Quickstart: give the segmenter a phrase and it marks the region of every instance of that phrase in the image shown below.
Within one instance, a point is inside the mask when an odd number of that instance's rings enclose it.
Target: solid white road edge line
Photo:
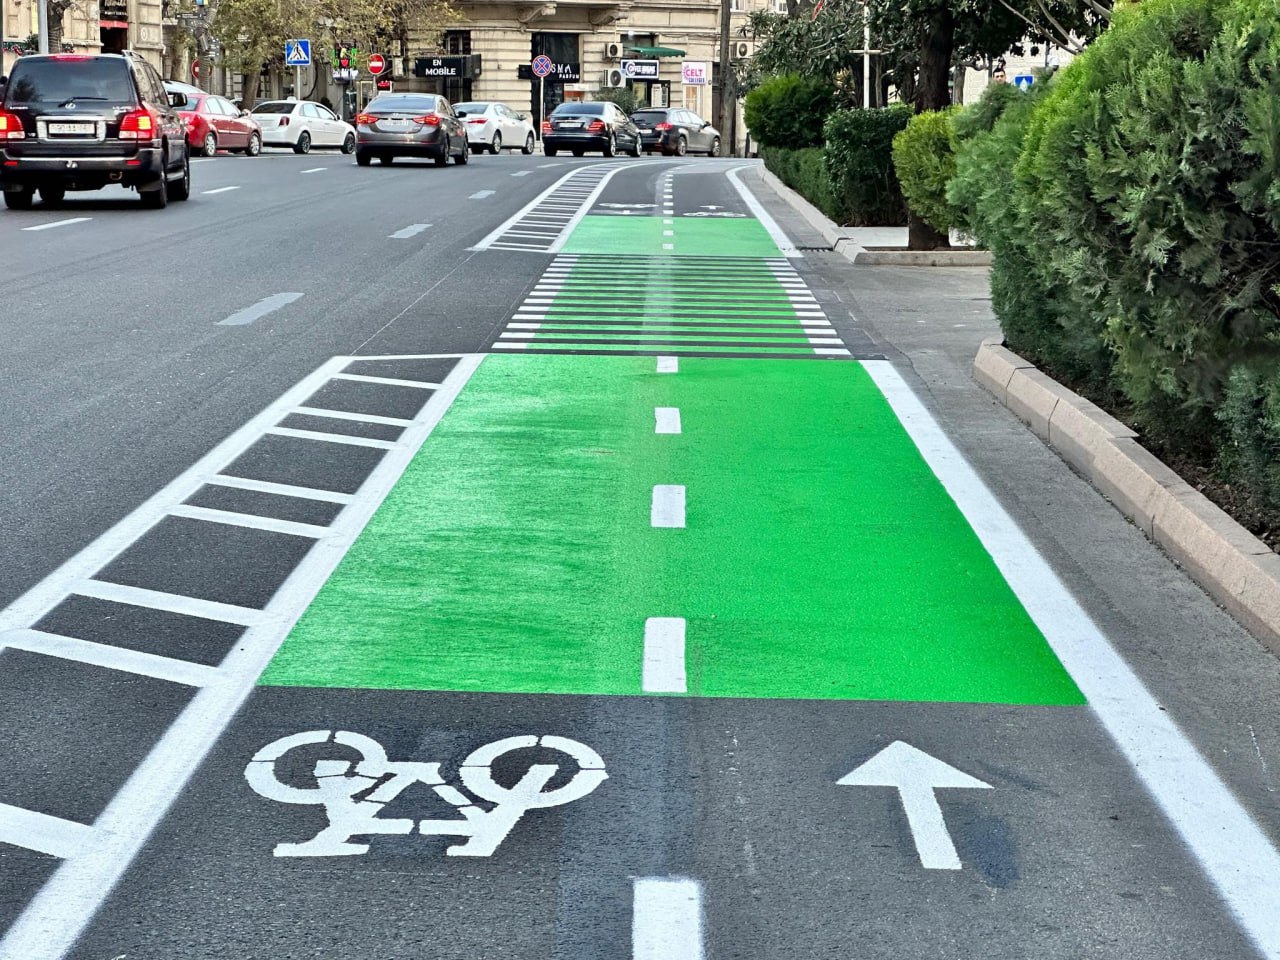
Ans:
[[[655,434],[682,434],[681,416],[679,408],[671,407],[656,407],[654,411],[655,415]]]
[[[247,631],[218,669],[225,680],[200,690],[95,821],[90,837],[74,844],[74,858],[64,860],[0,942],[0,960],[60,960],[74,944],[250,693],[281,642],[328,578],[483,359],[483,355],[464,355],[409,428],[400,447],[388,452],[361,488],[360,498],[339,516],[329,549],[312,549],[271,599],[265,611],[266,622]],[[283,411],[298,405],[345,365],[368,357],[335,357],[291,390],[79,554],[0,615],[0,630],[16,608],[20,615],[57,603],[75,580],[101,567],[149,529],[169,508],[189,496],[193,483],[240,455]]]
[[[694,880],[676,877],[637,877],[633,882],[632,960],[702,960],[704,955],[701,886]]]
[[[645,620],[642,677],[642,688],[643,692],[666,693],[687,693],[686,659],[685,652],[686,622],[685,618],[653,617]]]
[[[1090,708],[1218,890],[1235,919],[1267,960],[1280,960],[1280,915],[1275,894],[1280,888],[1280,855],[1263,831],[1109,642],[971,467],[889,361],[862,360],[863,364],[928,464],[967,519],[1019,599],[1086,698]]]
[[[739,178],[738,171],[751,169],[753,165],[741,165],[726,171],[726,175],[744,201],[751,212],[771,236],[781,253],[788,258],[802,258],[803,254],[799,251],[757,199]]]
[[[686,524],[686,489],[684,485],[669,485],[661,484],[653,486],[651,502],[651,526],[658,528],[684,528]]]

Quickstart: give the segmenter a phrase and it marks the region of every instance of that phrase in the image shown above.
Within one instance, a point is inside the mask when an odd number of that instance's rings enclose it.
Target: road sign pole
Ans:
[[[544,118],[545,104],[545,96],[544,92],[545,86],[545,76],[539,76],[539,95],[537,115],[538,119],[538,138],[540,142],[542,138],[542,122]]]
[[[294,96],[298,99],[302,99],[301,94],[301,87],[302,83],[301,78],[301,66],[295,66],[295,85]]]

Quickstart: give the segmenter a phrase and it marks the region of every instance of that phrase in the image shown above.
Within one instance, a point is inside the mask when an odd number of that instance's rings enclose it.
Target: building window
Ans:
[[[730,9],[732,13],[746,13],[748,10],[747,0],[731,0]]]
[[[786,15],[788,12],[787,0],[773,0],[772,5],[774,14]]]
[[[464,30],[451,30],[444,33],[442,45],[444,52],[449,55],[471,55],[471,32]]]

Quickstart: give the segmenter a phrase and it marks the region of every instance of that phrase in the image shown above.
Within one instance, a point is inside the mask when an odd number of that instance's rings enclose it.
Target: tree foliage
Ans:
[[[820,145],[823,140],[823,125],[834,108],[834,91],[830,84],[820,79],[791,75],[771,77],[747,96],[744,114],[747,126],[756,140],[763,145],[798,148]]]
[[[914,115],[903,130],[894,137],[892,149],[894,168],[910,211],[941,233],[962,225],[963,214],[947,200],[946,192],[948,184],[955,174],[955,158],[952,145],[952,111],[927,111]]]

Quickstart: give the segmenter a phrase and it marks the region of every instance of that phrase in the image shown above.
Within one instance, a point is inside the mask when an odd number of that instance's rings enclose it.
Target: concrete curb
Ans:
[[[973,377],[1086,477],[1150,538],[1181,564],[1202,587],[1276,654],[1280,655],[1280,557],[1138,443],[1137,434],[1090,402],[1061,385],[1000,344],[1000,338],[989,338],[982,343],[973,365]]]
[[[759,169],[763,179],[774,191],[824,237],[834,250],[854,264],[863,265],[936,266],[989,266],[992,261],[990,251],[967,250],[910,251],[906,250],[870,250],[860,244],[847,228],[839,227],[815,206],[789,187],[762,165]]]

